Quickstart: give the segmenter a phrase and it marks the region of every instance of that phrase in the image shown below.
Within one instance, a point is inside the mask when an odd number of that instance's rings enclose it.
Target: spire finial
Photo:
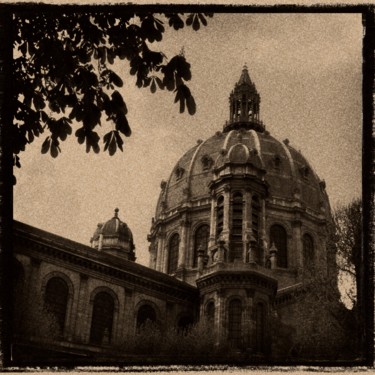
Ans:
[[[239,86],[241,84],[247,83],[245,84],[251,85],[252,83],[250,77],[249,78],[248,68],[246,64],[246,62],[244,66],[243,66],[240,78],[238,82]]]
[[[114,213],[114,217],[116,217],[117,219],[119,210],[118,208],[115,208]]]

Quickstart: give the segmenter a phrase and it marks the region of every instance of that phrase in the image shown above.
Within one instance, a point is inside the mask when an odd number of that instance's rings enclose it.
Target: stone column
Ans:
[[[212,192],[211,199],[211,205],[210,224],[210,232],[208,248],[210,249],[211,247],[215,245],[216,225],[216,200],[214,195]]]
[[[246,299],[244,312],[243,317],[243,338],[245,349],[249,349],[253,348],[254,327],[253,320],[253,304],[254,290],[252,289],[246,289]]]
[[[78,292],[77,312],[74,327],[74,331],[73,335],[77,341],[82,342],[84,341],[85,333],[90,330],[90,322],[88,322],[88,304],[89,300],[88,291],[88,276],[84,274],[80,274],[80,280]]]
[[[266,237],[266,204],[265,200],[262,196],[260,199],[261,206],[260,225],[260,229],[259,238],[260,236],[259,252],[258,257],[259,255],[259,263],[263,266],[265,265],[266,261],[266,254],[267,248]],[[271,245],[269,244],[268,248]]]
[[[35,299],[36,296],[40,296],[43,298],[41,294],[40,275],[40,268],[41,260],[35,258],[31,258],[30,261],[30,270],[28,286],[28,298],[31,299]]]
[[[231,186],[227,185],[224,188],[224,209],[223,226],[223,230],[221,234],[222,239],[224,239],[228,245],[229,243],[230,223],[230,187]]]
[[[292,238],[293,238],[294,249],[294,254],[290,254],[288,251],[288,267],[290,261],[290,266],[294,267],[299,270],[302,271],[304,266],[303,263],[303,252],[302,248],[301,227],[302,224],[299,218],[292,222],[293,230]],[[292,264],[291,262],[294,258],[294,262]]]
[[[225,298],[224,294],[222,290],[218,290],[216,293],[217,296],[215,306],[215,325],[217,328],[217,336],[218,344],[221,343],[225,343],[227,337],[226,336],[226,323],[225,302]]]
[[[156,270],[162,272],[163,272],[163,261],[165,249],[164,243],[165,245],[165,233],[158,233],[157,238],[157,251]]]
[[[190,223],[190,222],[185,219],[184,219],[180,221],[180,243],[179,247],[178,264],[178,268],[181,268],[179,269],[185,268],[186,258],[186,254],[187,244],[188,234]]]
[[[252,228],[251,205],[251,201],[252,197],[251,190],[246,188],[244,197],[245,199],[243,215],[243,262],[247,263],[248,259],[248,252],[250,243],[250,239],[252,234]]]

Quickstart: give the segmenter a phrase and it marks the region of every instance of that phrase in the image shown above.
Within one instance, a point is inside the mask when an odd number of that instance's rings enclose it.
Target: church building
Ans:
[[[48,353],[55,358],[89,359],[97,357],[113,359],[124,338],[135,337],[146,322],[153,322],[162,333],[173,327],[183,332],[197,322],[205,321],[215,336],[215,346],[225,345],[234,351],[264,358],[275,357],[272,319],[276,317],[293,331],[299,307],[297,295],[304,289],[305,274],[316,272],[334,277],[334,260],[329,255],[327,248],[332,220],[325,182],[318,177],[302,154],[290,145],[288,140],[280,141],[270,135],[260,117],[260,96],[245,66],[229,97],[229,115],[224,127],[204,141],[199,141],[179,159],[167,180],[161,182],[160,193],[149,235],[149,268],[137,263],[131,228],[119,218],[121,213],[117,208],[113,217],[94,228],[90,244],[80,244],[19,222],[14,223],[15,316],[38,316],[39,312],[30,313],[27,307],[36,303],[55,318],[54,336],[40,337],[41,321],[29,325],[13,336],[14,357],[26,361],[27,354]]]

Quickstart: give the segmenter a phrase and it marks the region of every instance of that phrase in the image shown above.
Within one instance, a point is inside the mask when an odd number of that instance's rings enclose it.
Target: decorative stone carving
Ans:
[[[167,185],[167,182],[164,180],[162,180],[160,184],[160,188],[164,191]]]
[[[212,158],[208,155],[206,154],[202,156],[201,161],[203,170],[209,170],[212,166],[214,162]]]
[[[305,166],[304,166],[300,168],[299,169],[300,174],[303,178],[307,179],[309,177],[310,171],[309,167]]]
[[[177,166],[175,173],[177,181],[178,180],[180,180],[183,176],[185,172],[185,169],[179,166]]]

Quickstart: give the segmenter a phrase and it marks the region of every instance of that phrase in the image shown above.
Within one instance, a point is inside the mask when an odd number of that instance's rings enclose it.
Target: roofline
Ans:
[[[13,242],[16,238],[22,238],[40,245],[48,247],[61,252],[67,253],[72,256],[83,258],[87,261],[116,269],[121,272],[127,273],[134,277],[138,278],[146,277],[168,288],[174,288],[183,289],[188,292],[195,293],[197,288],[189,284],[179,280],[173,277],[129,260],[123,259],[108,253],[101,252],[91,247],[68,239],[32,226],[18,221],[13,220]]]

